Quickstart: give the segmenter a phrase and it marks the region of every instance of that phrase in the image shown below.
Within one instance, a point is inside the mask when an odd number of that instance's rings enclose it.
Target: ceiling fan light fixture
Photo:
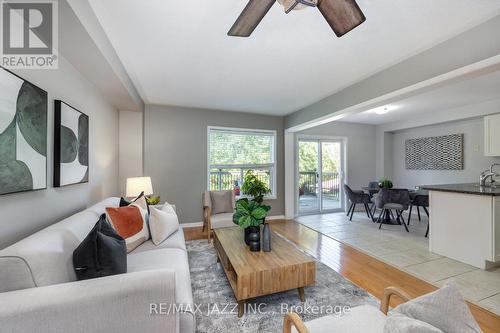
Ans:
[[[293,10],[299,10],[304,9],[308,7],[316,7],[318,2],[318,0],[277,0],[277,1],[280,5],[284,7],[285,13],[288,13]]]

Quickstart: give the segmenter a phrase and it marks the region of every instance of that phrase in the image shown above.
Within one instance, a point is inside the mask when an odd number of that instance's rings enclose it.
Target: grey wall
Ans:
[[[368,125],[342,122],[333,122],[297,133],[300,134],[326,136],[339,136],[347,138],[347,182],[351,187],[359,189],[364,186],[367,186],[370,181],[376,180],[376,127],[372,125]]]
[[[48,189],[39,191],[5,195],[0,196],[0,248],[5,247],[28,235],[76,212],[103,198],[118,194],[118,111],[107,102],[96,88],[92,85],[73,67],[60,56],[58,70],[30,70],[15,71],[18,75],[30,81],[48,92],[48,173],[47,177]],[[53,179],[53,128],[54,116],[53,99],[61,99],[88,115],[90,119],[90,183],[74,185],[56,189],[52,187]]]
[[[243,113],[166,106],[146,105],[144,128],[144,175],[151,176],[155,193],[161,195],[162,199],[172,203],[176,205],[181,223],[198,222],[202,221],[201,195],[207,186],[207,126],[218,126],[255,129],[277,130],[277,199],[267,201],[273,207],[269,215],[284,215],[284,209],[284,136],[283,132],[284,118]]]
[[[449,123],[415,128],[393,133],[392,152],[393,159],[392,162],[392,178],[396,186],[412,188],[417,185],[455,183],[478,182],[479,173],[489,167],[492,162],[500,162],[500,158],[484,157],[484,127],[482,118],[476,118],[476,119],[457,121]],[[430,170],[405,170],[405,140],[415,138],[437,136],[449,134],[457,134],[464,133],[464,170],[454,171],[448,170],[444,171]]]
[[[143,112],[127,111],[120,111],[119,114],[119,187],[121,195],[125,195],[126,185],[126,179],[130,177],[138,177],[143,175],[143,119],[144,115]]]

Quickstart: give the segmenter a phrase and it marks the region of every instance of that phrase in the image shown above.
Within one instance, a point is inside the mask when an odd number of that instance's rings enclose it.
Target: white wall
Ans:
[[[119,111],[119,183],[120,193],[125,194],[125,189],[126,179],[129,177],[137,177],[143,175],[143,118],[144,114],[142,112],[128,111]]]
[[[346,183],[354,189],[360,189],[364,186],[367,186],[370,181],[376,180],[376,141],[376,126],[343,122],[337,121],[296,133],[299,134],[325,136],[335,136],[347,138],[347,179]]]
[[[457,121],[443,124],[433,125],[398,131],[393,134],[392,149],[392,179],[396,186],[412,188],[417,185],[424,185],[454,183],[461,183],[478,182],[479,173],[488,168],[494,162],[500,162],[500,158],[484,157],[484,131],[483,118],[472,119]],[[464,169],[455,171],[449,170],[405,170],[405,140],[416,138],[438,136],[450,134],[459,134],[464,133]]]
[[[92,85],[69,63],[60,57],[58,70],[18,70],[16,74],[38,86],[48,92],[48,164],[47,179],[48,189],[38,191],[4,195],[0,197],[0,248],[5,247],[28,235],[76,212],[106,197],[118,194],[118,112],[101,94],[96,88]],[[61,99],[88,115],[90,122],[89,142],[90,182],[85,184],[78,184],[56,189],[52,187],[53,181],[53,163],[54,99]]]

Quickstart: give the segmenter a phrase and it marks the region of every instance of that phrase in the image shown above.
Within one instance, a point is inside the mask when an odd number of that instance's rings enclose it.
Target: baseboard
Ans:
[[[179,224],[181,228],[188,228],[201,227],[203,226],[203,222],[192,222],[188,223],[181,223]]]
[[[190,228],[201,227],[203,226],[203,222],[191,222],[187,223],[180,223],[180,227],[183,228]],[[270,221],[273,220],[280,220],[285,219],[285,216],[283,215],[277,215],[275,216],[269,216],[265,219]]]
[[[285,216],[283,215],[278,215],[276,216],[270,216],[266,217],[266,221],[269,220],[281,220],[285,219]]]

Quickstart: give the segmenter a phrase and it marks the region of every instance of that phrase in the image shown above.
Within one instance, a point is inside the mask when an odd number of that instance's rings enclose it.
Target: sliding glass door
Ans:
[[[343,198],[342,192],[343,166],[343,140],[331,140],[303,138],[299,139],[297,152],[298,156],[298,173],[297,177],[298,191],[298,200],[299,214],[309,214],[340,211],[343,206],[342,202]]]

